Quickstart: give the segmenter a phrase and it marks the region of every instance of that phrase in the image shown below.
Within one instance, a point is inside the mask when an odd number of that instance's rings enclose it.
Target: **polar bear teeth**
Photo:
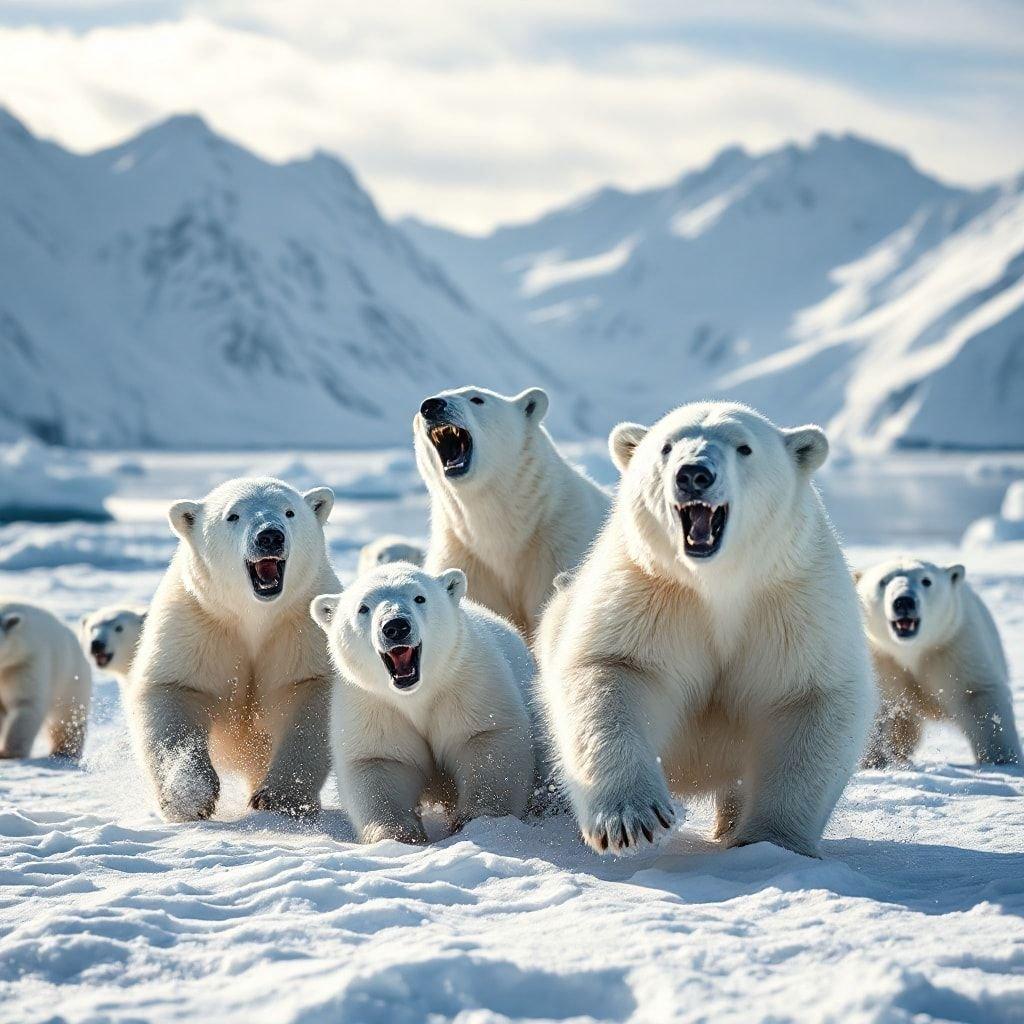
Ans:
[[[438,454],[446,475],[460,475],[468,469],[472,448],[472,437],[468,431],[452,424],[442,424],[432,428],[429,433],[430,439]]]
[[[286,563],[285,559],[273,557],[269,557],[246,562],[253,589],[257,597],[264,598],[272,598],[277,596],[282,592]]]
[[[420,660],[421,644],[415,647],[407,646],[395,646],[384,652],[381,652],[381,656],[395,686],[400,689],[406,689],[416,684],[420,677]]]
[[[893,620],[891,620],[891,627],[893,631],[898,638],[910,638],[916,635],[920,624],[920,618],[905,617]]]
[[[729,507],[727,503],[714,506],[698,500],[677,506],[684,533],[684,547],[687,554],[696,557],[708,557],[714,554],[720,547],[728,515]]]

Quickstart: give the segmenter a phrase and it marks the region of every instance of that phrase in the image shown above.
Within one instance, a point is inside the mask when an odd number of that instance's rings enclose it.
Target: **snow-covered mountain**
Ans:
[[[756,158],[735,147],[665,188],[629,193],[609,188],[529,224],[502,228],[483,238],[467,237],[410,220],[402,225],[411,238],[586,396],[577,414],[598,431],[623,418],[649,419],[683,400],[710,395],[743,399],[785,422],[812,419],[829,424],[833,436],[855,447],[1024,447],[1024,194],[1021,182],[974,192],[948,187],[921,173],[903,155],[857,138],[822,136],[806,147],[789,146]]]
[[[217,136],[197,117],[175,117],[115,148],[82,157],[36,138],[8,112],[0,115],[0,436],[28,432],[50,442],[110,446],[364,446],[408,440],[412,415],[423,397],[438,388],[472,381],[507,390],[538,384],[565,386],[487,316],[399,231],[382,220],[370,198],[343,164],[326,154],[283,165],[270,164]]]

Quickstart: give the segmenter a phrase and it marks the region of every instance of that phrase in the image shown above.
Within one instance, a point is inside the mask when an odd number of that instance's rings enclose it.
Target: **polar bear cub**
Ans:
[[[84,616],[80,625],[80,633],[83,649],[95,666],[114,675],[120,684],[124,684],[130,672],[146,616],[146,607],[137,606],[108,605]]]
[[[673,821],[673,798],[709,793],[717,799],[716,836],[732,847],[765,840],[813,856],[825,824],[859,758],[874,708],[871,669],[851,575],[810,478],[827,456],[827,438],[816,426],[782,429],[743,405],[713,402],[684,405],[650,427],[621,424],[610,435],[610,451],[622,474],[616,505],[591,553],[571,578],[563,580],[542,622],[537,647],[541,673],[540,687],[562,779],[586,841],[596,850],[617,852],[652,840]]]
[[[1021,747],[1015,723],[1005,655],[991,614],[966,579],[963,565],[940,566],[912,558],[900,558],[877,564],[860,575],[858,587],[882,699],[865,762],[874,768],[910,758],[919,743],[924,719],[947,720],[957,725],[969,741],[978,763],[1020,763]]]
[[[52,755],[78,759],[83,751],[92,686],[91,671],[73,632],[50,612],[36,605],[0,597],[0,758],[22,758],[30,756],[34,741],[41,728],[47,728]]]
[[[430,495],[431,536],[425,566],[434,573],[453,566],[466,572],[470,597],[504,616],[531,639],[556,575],[577,566],[600,529],[609,508],[609,496],[560,454],[542,423],[549,397],[537,387],[509,397],[478,387],[463,387],[426,398],[413,422],[417,463]]]
[[[533,788],[535,761],[526,697],[535,667],[523,639],[512,626],[488,610],[465,599],[466,576],[456,568],[437,575],[398,562],[369,572],[341,594],[318,596],[309,607],[313,618],[324,629],[339,674],[334,691],[331,738],[341,799],[363,843],[387,838],[416,843],[427,841],[418,811],[422,800],[443,803],[454,830],[476,816],[524,815]]]
[[[328,560],[323,528],[333,505],[333,493],[324,486],[301,494],[280,480],[256,478],[229,480],[200,501],[182,500],[171,505],[168,519],[181,542],[153,599],[129,681],[128,702],[136,751],[148,773],[162,814],[169,820],[184,821],[210,817],[220,794],[218,768],[234,770],[248,779],[252,808],[301,815],[316,812],[329,764],[327,733],[331,669],[323,637],[309,624],[308,609],[313,596],[338,587]]]
[[[426,557],[426,551],[413,540],[393,534],[388,534],[377,538],[363,546],[360,551],[357,567],[357,574],[361,575],[380,565],[403,561],[422,568]]]

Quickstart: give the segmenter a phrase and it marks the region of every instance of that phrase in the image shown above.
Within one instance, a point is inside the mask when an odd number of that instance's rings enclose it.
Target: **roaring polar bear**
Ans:
[[[81,621],[80,632],[83,649],[92,662],[97,667],[114,675],[121,685],[125,683],[130,672],[145,620],[147,609],[141,606],[109,605],[84,616]]]
[[[91,671],[73,632],[50,612],[36,605],[9,598],[0,598],[0,758],[24,758],[30,756],[33,744],[41,728],[46,727],[52,755],[78,759],[83,751],[92,687]]]
[[[596,850],[617,852],[653,840],[673,819],[672,798],[712,793],[718,802],[716,836],[731,846],[767,841],[813,856],[825,824],[861,753],[873,710],[873,681],[853,580],[810,478],[829,451],[826,436],[815,426],[783,430],[746,406],[711,402],[682,406],[651,427],[622,423],[610,434],[610,451],[623,476],[613,513],[586,561],[558,589],[542,623],[538,643],[542,695],[562,777],[586,841]]]
[[[381,565],[402,561],[422,568],[426,557],[426,551],[413,540],[393,534],[388,534],[377,538],[363,546],[360,551],[357,567],[357,574],[361,575]]]
[[[1014,719],[1006,659],[993,617],[966,580],[963,565],[942,566],[912,558],[899,558],[876,565],[860,575],[858,586],[882,700],[864,764],[874,768],[909,759],[918,745],[924,719],[951,721],[965,734],[979,763],[1014,764],[1021,762],[1021,747]]]
[[[526,697],[536,667],[522,637],[509,623],[465,598],[466,578],[458,568],[435,575],[407,564],[396,563],[368,572],[341,594],[318,596],[309,607],[312,617],[324,630],[339,673],[334,692],[331,739],[341,799],[363,843],[387,838],[416,843],[427,841],[418,811],[422,801],[442,802],[454,830],[475,816],[524,815],[534,785],[535,757]]]
[[[250,782],[252,808],[301,815],[316,812],[329,764],[327,733],[331,669],[323,638],[308,619],[311,598],[339,586],[327,558],[323,527],[333,506],[333,492],[324,486],[301,494],[280,480],[259,478],[229,480],[200,501],[176,501],[169,510],[170,525],[181,541],[151,605],[130,678],[128,696],[136,750],[151,779],[162,815],[169,820],[188,821],[211,816],[219,794],[218,767],[236,770]]]
[[[430,493],[431,536],[425,566],[434,573],[455,566],[467,574],[469,596],[511,621],[530,639],[556,575],[577,566],[600,529],[609,508],[609,496],[560,454],[542,423],[549,404],[545,391],[534,387],[510,398],[479,387],[463,387],[426,398],[413,422],[417,464]]]

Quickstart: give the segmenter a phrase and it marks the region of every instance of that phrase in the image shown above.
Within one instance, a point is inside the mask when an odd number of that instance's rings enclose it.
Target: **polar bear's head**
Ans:
[[[25,656],[22,625],[23,617],[16,604],[0,603],[0,668],[14,664]]]
[[[119,675],[128,675],[145,619],[146,612],[144,608],[112,605],[100,609],[83,617],[80,626],[80,636],[84,651],[97,667]]]
[[[909,558],[898,558],[878,564],[860,574],[857,587],[869,635],[879,646],[896,652],[918,650],[942,643],[954,634],[960,619],[960,600],[965,574],[964,565],[957,564],[941,567],[933,563]]]
[[[827,457],[828,443],[824,433],[815,425],[783,430],[749,407],[731,403],[709,402],[684,405],[650,427],[629,423],[619,424],[609,436],[610,455],[622,474],[618,502],[619,514],[628,516],[630,543],[648,560],[677,575],[712,572],[712,566],[740,567],[762,558],[771,543],[782,556],[799,543],[810,487],[810,476]]]
[[[414,436],[418,467],[427,483],[455,487],[482,484],[502,476],[512,479],[532,435],[541,429],[541,423],[548,407],[548,396],[541,388],[530,388],[511,398],[480,387],[464,387],[442,392],[424,400],[414,420]]]
[[[223,483],[200,501],[186,500],[174,502],[169,511],[170,526],[188,547],[189,586],[213,601],[230,607],[245,601],[268,603],[286,599],[291,595],[302,594],[326,559],[323,527],[333,506],[333,491],[323,486],[301,494],[284,482],[269,478],[240,478]]]
[[[460,603],[466,591],[466,578],[461,570],[452,569],[435,576],[409,564],[393,563],[368,572],[341,594],[321,595],[311,602],[311,615],[328,635],[330,648],[342,675],[364,688],[385,695],[426,693],[444,681],[454,648],[460,641],[462,627]]]
[[[378,566],[395,562],[407,562],[417,566],[423,566],[425,559],[425,550],[412,540],[395,535],[384,535],[368,543],[361,548],[358,561],[357,571],[360,575]]]

